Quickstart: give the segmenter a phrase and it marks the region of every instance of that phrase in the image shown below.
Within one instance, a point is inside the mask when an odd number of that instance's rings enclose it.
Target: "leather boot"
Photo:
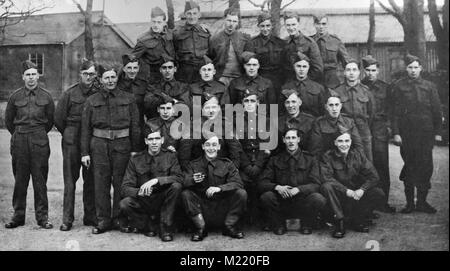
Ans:
[[[344,220],[342,219],[335,221],[335,228],[332,236],[335,238],[343,238],[345,235],[345,231]]]
[[[427,194],[428,194],[428,190],[418,190],[417,193],[417,198],[418,198],[417,202],[416,211],[421,212],[432,214],[436,213],[437,211],[436,209],[426,202]]]
[[[414,186],[410,185],[405,185],[405,189],[404,190],[407,203],[406,207],[401,210],[401,214],[402,213],[406,214],[411,213],[415,210],[414,197]]]
[[[205,222],[203,217],[201,213],[191,218],[196,229],[192,235],[191,237],[191,241],[198,242],[198,241],[202,241],[207,235],[206,231],[205,230]]]

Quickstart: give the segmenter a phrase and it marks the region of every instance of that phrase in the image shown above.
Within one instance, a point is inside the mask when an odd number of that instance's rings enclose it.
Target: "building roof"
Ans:
[[[17,24],[6,27],[5,38],[1,45],[28,45],[33,44],[37,45],[48,44],[61,44],[59,43],[69,44],[74,40],[84,33],[84,16],[79,12],[75,12],[71,13],[61,13],[37,15],[30,16],[25,20]],[[110,26],[131,48],[133,44],[127,35],[126,35],[104,15],[104,21],[105,25]],[[98,11],[92,11],[92,21],[96,23],[101,22],[102,12]]]

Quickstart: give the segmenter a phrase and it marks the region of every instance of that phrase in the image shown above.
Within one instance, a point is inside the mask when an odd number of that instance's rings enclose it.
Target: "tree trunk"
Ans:
[[[438,68],[448,71],[449,65],[449,56],[448,52],[449,44],[449,31],[448,24],[449,4],[449,0],[445,0],[443,8],[443,23],[441,26],[439,15],[436,4],[435,0],[428,0],[428,6],[429,12],[430,22],[432,26],[434,35],[436,36],[437,42],[437,51],[439,63]]]
[[[422,65],[425,69],[427,68],[426,57],[426,43],[424,25],[424,14],[423,10],[424,6],[424,0],[404,0],[404,15],[406,23],[404,30],[404,44],[406,52],[418,56],[422,61]]]
[[[229,7],[233,7],[233,5],[236,9],[240,9],[240,7],[239,0],[229,0]]]
[[[273,0],[271,1],[270,2],[270,12],[272,19],[273,29],[272,31],[273,35],[278,36],[279,38],[281,26],[280,21],[281,4],[282,0]]]
[[[169,29],[174,29],[175,25],[174,24],[174,8],[173,1],[171,0],[166,0],[167,12],[168,18],[167,25]]]
[[[368,54],[373,54],[374,52],[375,32],[375,0],[370,0],[369,17],[369,31],[368,40],[367,44]]]
[[[85,50],[86,58],[90,60],[95,60],[94,55],[93,34],[92,12],[93,1],[94,0],[88,0],[87,3],[86,9],[84,14],[85,16]]]

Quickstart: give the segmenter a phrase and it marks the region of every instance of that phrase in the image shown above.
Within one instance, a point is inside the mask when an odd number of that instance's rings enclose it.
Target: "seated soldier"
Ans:
[[[356,232],[369,232],[367,220],[374,209],[378,207],[382,207],[384,203],[384,193],[377,185],[379,178],[375,168],[372,163],[368,160],[363,152],[353,148],[351,135],[347,132],[334,134],[334,139],[335,148],[327,151],[322,157],[320,164],[320,170],[323,183],[320,188],[320,192],[325,196],[334,215],[335,228],[332,236],[339,239],[345,236],[345,223],[349,223]]]
[[[238,170],[231,160],[224,158],[218,158],[218,152],[221,147],[218,137],[211,133],[209,138],[205,139],[202,147],[204,154],[200,157],[194,160],[189,163],[185,174],[184,185],[186,189],[182,192],[181,197],[184,208],[187,214],[192,220],[196,229],[191,238],[192,241],[202,241],[207,235],[206,226],[222,224],[223,228],[223,234],[230,237],[240,239],[244,237],[244,233],[237,228],[237,224],[246,209],[247,198],[247,194],[243,186]]]
[[[182,189],[183,174],[180,168],[176,155],[174,153],[161,148],[164,142],[164,138],[161,134],[160,130],[152,130],[147,127],[144,130],[145,140],[148,150],[141,152],[130,159],[123,181],[121,188],[121,195],[123,198],[120,203],[120,211],[130,219],[131,227],[122,228],[121,232],[141,232],[150,237],[156,236],[156,232],[154,222],[148,215],[159,217],[160,229],[160,239],[165,242],[173,240],[173,228],[174,214],[177,201]]]
[[[310,141],[310,152],[314,155],[319,158],[328,150],[334,148],[334,140],[333,136],[336,132],[343,131],[348,131],[352,137],[354,147],[363,152],[363,145],[354,121],[351,117],[341,112],[342,104],[338,96],[330,96],[327,100],[325,106],[326,114],[316,119],[312,127]]]
[[[289,217],[296,217],[301,218],[301,224],[300,233],[305,234],[312,234],[312,226],[319,213],[326,204],[326,200],[319,192],[319,188],[321,183],[320,178],[318,163],[315,157],[304,151],[298,146],[301,141],[301,133],[298,129],[290,128],[285,133],[283,137],[283,142],[285,146],[285,150],[274,156],[270,159],[265,169],[260,177],[259,187],[262,193],[260,198],[263,209],[267,212],[267,216],[272,223],[272,228],[275,234],[282,235],[287,231],[284,222],[284,218]]]
[[[190,102],[189,97],[189,85],[183,83],[176,80],[174,75],[177,71],[177,64],[175,60],[171,57],[165,54],[161,56],[162,60],[160,71],[162,75],[162,79],[158,82],[150,85],[147,93],[144,98],[144,108],[147,119],[150,119],[158,116],[157,110],[160,103],[161,103],[162,97],[160,94],[164,93],[174,99],[176,103],[183,103],[189,105]]]

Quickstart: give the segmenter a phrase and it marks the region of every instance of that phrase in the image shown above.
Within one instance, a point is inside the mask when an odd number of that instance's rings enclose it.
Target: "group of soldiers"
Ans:
[[[285,218],[300,218],[300,232],[307,235],[327,221],[334,224],[333,237],[343,238],[348,227],[360,232],[368,232],[371,220],[379,216],[374,210],[392,213],[396,211],[388,202],[390,180],[388,146],[391,135],[405,163],[400,176],[405,186],[406,206],[401,212],[437,212],[426,200],[433,168],[432,151],[434,140],[440,140],[441,109],[437,90],[432,83],[421,78],[421,60],[409,54],[404,60],[408,77],[388,84],[379,79],[379,62],[370,55],[362,59],[364,79],[360,80],[360,62],[349,57],[342,42],[327,31],[328,17],[324,15],[313,17],[317,32],[313,37],[304,36],[299,29],[299,17],[295,14],[285,13],[284,20],[289,37],[283,40],[273,35],[270,13],[260,13],[257,22],[261,33],[253,38],[239,31],[240,16],[238,10],[228,9],[224,12],[224,29],[212,36],[206,26],[199,24],[200,6],[189,0],[185,7],[186,23],[173,31],[167,30],[165,13],[157,6],[151,10],[151,28],[139,38],[133,52],[124,55],[121,70],[85,59],[79,69],[80,81],[63,92],[56,107],[50,94],[38,85],[39,76],[35,63],[23,62],[24,86],[11,95],[6,110],[6,127],[12,135],[11,146],[12,163],[15,180],[13,199],[14,216],[4,227],[13,228],[24,225],[27,187],[32,175],[37,223],[43,228],[50,229],[46,184],[48,175],[49,141],[47,134],[54,125],[62,135],[64,194],[61,231],[70,231],[74,221],[75,185],[81,169],[83,180],[84,225],[93,226],[92,233],[99,234],[114,229],[127,233],[142,233],[149,237],[159,235],[162,241],[172,241],[177,228],[190,229],[192,242],[204,240],[210,227],[222,227],[224,235],[239,239],[244,237],[242,223],[259,224],[279,235],[286,233]],[[271,147],[268,138],[261,136],[274,122],[276,129],[271,134],[279,143]],[[232,120],[222,114],[231,105],[242,105],[243,112],[234,112]],[[344,82],[339,81],[338,70],[341,63],[344,69]],[[200,137],[194,137],[196,127],[204,127]],[[243,126],[232,126],[241,119]],[[114,191],[111,204],[111,185]],[[267,105],[267,112],[259,109]],[[225,128],[231,123],[231,132]]]

